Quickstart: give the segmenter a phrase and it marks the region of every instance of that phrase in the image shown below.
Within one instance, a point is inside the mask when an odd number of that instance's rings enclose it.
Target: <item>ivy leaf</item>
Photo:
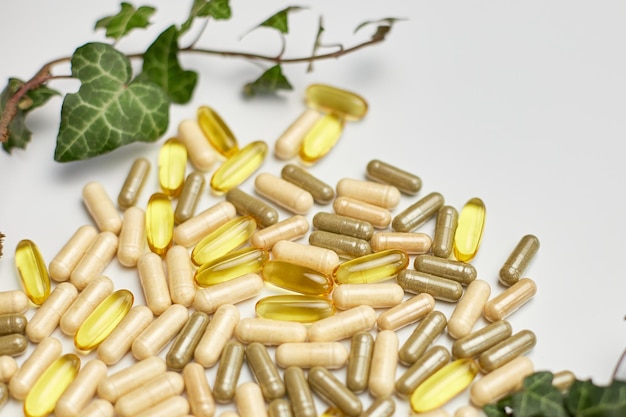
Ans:
[[[132,5],[122,1],[120,11],[117,15],[108,16],[98,20],[95,25],[95,29],[103,28],[106,29],[106,36],[113,39],[118,40],[127,34],[132,30],[136,28],[145,28],[150,24],[149,19],[156,10],[154,7],[146,6],[142,6],[137,9]]]
[[[197,82],[198,74],[193,71],[183,70],[180,65],[178,59],[177,54],[179,50],[178,45],[178,32],[175,26],[172,25],[159,35],[159,36],[148,49],[144,55],[143,68],[143,75],[147,77],[162,88],[168,95],[173,102],[181,104],[187,103],[191,98],[193,92]]]
[[[407,19],[395,18],[391,17],[372,21],[365,21],[360,24],[355,28],[354,33],[356,33],[363,28],[372,25],[377,25],[376,32],[372,35],[371,39],[374,41],[380,41],[384,40],[386,36],[390,31],[394,23],[400,21],[406,20]]]
[[[282,34],[287,34],[289,30],[288,21],[288,17],[289,13],[300,10],[304,9],[304,7],[296,6],[289,6],[271,16],[251,30],[261,27],[267,27],[272,28],[278,30]]]
[[[244,94],[248,96],[253,96],[257,94],[271,94],[276,92],[279,90],[293,90],[292,86],[282,72],[282,69],[280,65],[275,65],[263,73],[259,78],[252,82],[248,83],[244,86]]]
[[[553,374],[549,372],[537,372],[525,378],[523,385],[523,389],[512,396],[511,406],[515,410],[516,416],[523,417],[547,416],[554,417],[568,417],[568,414],[563,405],[563,397],[556,387],[552,385]]]
[[[131,81],[132,71],[129,59],[110,45],[102,43],[88,43],[78,48],[71,57],[72,75],[81,81],[81,85],[77,93],[67,94],[62,104],[61,119],[54,159],[59,162],[64,162],[89,158],[109,152],[121,146],[137,141],[152,142],[158,139],[166,130],[169,122],[169,101],[167,96],[159,86],[146,79]]]
[[[189,16],[185,22],[181,26],[179,34],[186,32],[192,25],[194,18],[199,17],[212,17],[217,20],[228,20],[231,16],[231,11],[229,3],[229,0],[194,0]]]
[[[60,94],[59,92],[44,85],[29,91],[26,95],[31,101],[25,109],[28,112],[43,105],[52,97]]]
[[[511,415],[506,411],[511,409],[511,395],[504,398],[493,404],[488,404],[483,407],[483,410],[488,417],[508,417]]]
[[[565,401],[567,408],[572,415],[578,417],[616,417],[626,415],[626,382],[615,380],[608,386],[598,386],[589,381],[581,381],[577,380],[570,387]]]

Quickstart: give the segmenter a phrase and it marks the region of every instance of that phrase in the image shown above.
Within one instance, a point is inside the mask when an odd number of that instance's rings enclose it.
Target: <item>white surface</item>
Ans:
[[[309,8],[292,15],[287,56],[309,55],[319,14],[324,14],[324,42],[350,45],[368,37],[374,27],[353,35],[353,28],[363,21],[394,16],[408,19],[397,24],[383,44],[334,60],[315,63],[315,71],[307,75],[304,64],[284,66],[295,90],[275,98],[243,99],[239,87],[259,75],[258,65],[240,60],[186,54],[182,66],[199,71],[199,84],[190,105],[172,106],[170,127],[163,139],[174,135],[181,119],[194,117],[197,106],[205,104],[215,107],[243,144],[262,138],[270,144],[304,110],[303,93],[308,84],[322,82],[358,92],[370,102],[370,112],[362,122],[348,124],[337,147],[310,171],[333,186],[342,177],[363,178],[367,162],[376,157],[419,175],[425,184],[417,197],[404,197],[397,212],[431,191],[440,191],[457,210],[471,197],[481,197],[487,206],[487,220],[480,251],[473,262],[481,278],[492,284],[494,294],[504,289],[496,283],[499,268],[523,234],[537,234],[542,245],[526,274],[538,283],[537,297],[510,318],[514,331],[532,329],[539,343],[529,355],[538,369],[571,370],[580,378],[606,384],[626,343],[625,305],[626,285],[621,264],[625,250],[626,212],[623,184],[626,173],[622,141],[626,132],[626,58],[624,52],[626,5],[620,1],[434,2],[317,1],[297,3]],[[65,164],[55,163],[52,157],[62,99],[54,97],[47,106],[32,113],[27,121],[34,138],[26,151],[15,150],[11,156],[0,152],[0,230],[7,235],[0,265],[0,290],[21,288],[14,265],[14,249],[19,239],[33,239],[48,263],[79,225],[93,223],[81,202],[81,187],[90,180],[100,181],[115,199],[134,158],[145,155],[153,164],[150,179],[138,204],[144,208],[150,193],[157,190],[156,159],[160,144],[132,145],[96,159]],[[65,0],[3,3],[0,19],[0,78],[4,84],[9,75],[27,79],[47,60],[68,55],[85,41],[103,41],[103,31],[92,32],[96,19],[119,11],[118,1],[85,2]],[[290,2],[232,1],[233,20],[211,23],[200,45],[208,47],[275,53],[280,49],[276,34],[264,29],[239,39],[244,32]],[[149,31],[136,31],[117,45],[126,52],[138,52],[171,22],[183,22],[190,2],[153,1],[159,9]],[[144,303],[136,272],[113,262],[104,272],[120,287],[134,291],[137,303]],[[261,170],[278,174],[284,163],[269,155]],[[22,405],[11,399],[0,414],[17,415]],[[198,211],[221,200],[204,192]],[[77,88],[71,81],[56,81],[50,86],[66,91]],[[451,413],[468,399],[465,393],[445,407]],[[243,318],[254,315],[253,301],[240,305]],[[397,415],[407,415],[408,402],[397,399]],[[67,352],[73,351],[72,341],[57,330]],[[438,301],[436,307],[449,315],[454,306]],[[318,210],[332,211],[331,206],[315,206],[308,219]],[[132,362],[129,354],[112,372]],[[414,326],[397,332],[403,341]],[[419,230],[432,234],[433,220]],[[452,342],[446,335],[436,342],[448,346]],[[252,193],[252,179],[241,186]],[[364,393],[362,400],[367,407],[372,399]],[[245,369],[239,382],[251,377]],[[212,385],[215,368],[207,372]],[[61,67],[54,72],[59,75],[70,69]],[[21,364],[32,348],[17,360]]]

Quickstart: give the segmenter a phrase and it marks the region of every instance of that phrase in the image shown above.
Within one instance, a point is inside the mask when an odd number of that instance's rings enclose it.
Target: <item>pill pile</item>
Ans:
[[[0,292],[0,404],[10,396],[24,403],[25,416],[179,416],[256,416],[393,416],[397,401],[408,401],[412,412],[426,416],[449,416],[442,406],[467,389],[471,403],[455,411],[454,417],[481,416],[479,408],[518,388],[524,377],[535,371],[526,355],[537,343],[532,330],[514,331],[507,318],[532,298],[538,287],[524,273],[540,246],[534,235],[523,235],[500,269],[500,282],[506,289],[495,295],[470,262],[479,250],[486,213],[484,201],[473,197],[459,210],[446,204],[443,195],[434,191],[393,214],[404,196],[414,198],[423,186],[420,177],[376,158],[364,165],[364,178],[340,178],[334,187],[313,176],[310,168],[334,147],[348,122],[362,119],[369,109],[365,100],[356,94],[318,83],[306,89],[306,111],[274,142],[273,155],[286,163],[280,173],[258,172],[271,148],[262,140],[241,147],[215,109],[199,107],[196,118],[180,122],[177,136],[164,142],[158,154],[158,191],[152,193],[144,210],[136,205],[151,170],[151,162],[143,157],[134,161],[115,202],[100,183],[93,181],[84,185],[82,199],[95,225],[80,225],[47,266],[35,242],[24,238],[15,249],[15,264],[24,289]],[[146,305],[134,304],[138,295],[115,287],[105,268],[116,259],[122,266],[136,269]],[[51,334],[57,329],[74,340],[76,352],[64,353],[62,343]],[[222,200],[206,209],[197,206],[205,189]],[[254,301],[255,317],[242,317],[237,304]],[[564,387],[575,378],[568,371],[556,374],[554,385]],[[30,342],[38,345],[19,367],[14,358],[25,352]],[[449,318],[436,308],[438,303],[456,303]],[[435,343],[445,330],[454,341],[450,348]],[[109,369],[131,355],[135,362],[112,373]],[[433,218],[436,223],[432,236],[418,229]],[[397,331],[413,327],[409,337],[401,343]],[[248,180],[254,182],[254,195],[239,187]],[[245,363],[254,378],[239,380]],[[81,355],[91,352],[98,355],[81,366]],[[38,308],[30,320],[23,316],[31,304]],[[315,206],[332,206],[332,211],[311,212]],[[206,188],[204,178],[218,164]],[[215,378],[210,381],[206,370],[215,367]],[[281,220],[277,207],[292,215]],[[476,329],[481,316],[490,324]],[[318,411],[320,401],[330,408]]]

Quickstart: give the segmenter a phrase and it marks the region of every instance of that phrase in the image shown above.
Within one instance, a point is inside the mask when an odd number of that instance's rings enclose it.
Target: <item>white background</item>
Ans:
[[[93,223],[80,200],[83,185],[92,180],[101,182],[114,200],[134,159],[143,155],[153,162],[150,179],[137,203],[144,208],[150,193],[157,190],[156,163],[160,143],[174,135],[179,121],[194,117],[198,105],[210,105],[218,111],[243,145],[261,138],[272,147],[276,138],[304,109],[304,88],[317,81],[361,93],[371,105],[365,120],[348,124],[338,145],[310,171],[333,186],[342,177],[363,178],[367,161],[378,158],[421,176],[424,186],[417,197],[404,197],[397,212],[431,191],[438,191],[458,210],[472,197],[481,197],[487,206],[487,219],[480,251],[473,262],[481,279],[491,282],[494,294],[504,290],[496,281],[499,268],[523,234],[538,235],[542,246],[526,273],[538,283],[538,293],[533,300],[509,318],[514,330],[531,329],[537,334],[538,344],[529,355],[537,369],[572,370],[580,378],[606,384],[626,344],[624,254],[626,250],[623,143],[626,127],[626,56],[624,52],[626,5],[620,1],[565,1],[444,1],[384,2],[366,1],[301,1],[308,8],[292,15],[286,56],[310,55],[319,14],[324,16],[324,41],[349,46],[367,39],[375,27],[352,32],[363,21],[389,17],[402,17],[384,43],[341,58],[316,63],[314,72],[307,74],[305,64],[284,66],[295,90],[272,98],[243,99],[241,85],[256,78],[267,64],[196,54],[181,57],[183,67],[199,71],[199,82],[190,105],[172,106],[169,131],[157,144],[132,145],[91,160],[61,164],[52,161],[62,99],[54,98],[27,119],[34,136],[26,151],[0,152],[0,230],[6,234],[0,268],[0,291],[21,288],[14,265],[14,248],[21,239],[35,240],[48,263],[80,225]],[[87,41],[104,41],[104,31],[93,32],[96,19],[119,11],[118,2],[40,1],[4,2],[0,14],[0,81],[9,77],[30,78],[46,61],[67,55]],[[264,28],[241,39],[241,35],[284,6],[297,3],[234,0],[232,21],[210,23],[198,46],[275,55],[281,47],[277,34]],[[136,31],[117,45],[124,52],[141,52],[168,24],[184,22],[191,2],[152,1],[159,8],[148,31]],[[144,302],[135,270],[122,268],[115,259],[105,271],[118,288],[128,288],[136,294],[136,304]],[[269,155],[261,169],[278,175],[284,163]],[[17,415],[22,405],[11,399],[0,414]],[[65,92],[76,90],[77,83],[63,80],[50,85]],[[204,191],[198,211],[221,200]],[[465,393],[445,407],[451,413],[469,399]],[[254,300],[241,305],[242,317],[254,316]],[[407,402],[398,398],[396,415],[407,415]],[[68,353],[74,350],[71,340],[56,330]],[[448,315],[454,306],[438,301],[436,307]],[[418,229],[432,235],[434,220]],[[111,373],[133,362],[129,354]],[[317,211],[332,211],[331,206],[315,206],[308,219]],[[69,66],[58,66],[54,74],[69,74]],[[402,342],[412,330],[412,326],[398,332]],[[445,335],[436,342],[448,346],[452,340]],[[252,193],[252,179],[241,186]],[[372,401],[368,394],[360,396],[366,406]],[[239,382],[251,378],[245,368]],[[206,375],[213,384],[215,368]],[[319,402],[318,413],[327,408]]]

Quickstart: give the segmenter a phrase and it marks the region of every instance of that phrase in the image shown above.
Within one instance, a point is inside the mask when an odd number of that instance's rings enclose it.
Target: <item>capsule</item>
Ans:
[[[327,369],[335,369],[342,368],[346,363],[348,359],[348,351],[340,342],[297,342],[295,343],[284,343],[278,346],[276,350],[276,361],[277,365],[283,368],[287,368],[291,366],[296,366],[300,368],[311,368],[315,366],[321,366]]]
[[[69,281],[71,273],[95,239],[98,233],[95,227],[88,225],[84,225],[79,227],[48,265],[48,270],[50,278],[58,282]]]
[[[228,159],[215,171],[211,179],[210,184],[213,191],[219,194],[224,193],[238,186],[252,175],[262,164],[266,156],[268,148],[267,144],[262,141],[255,141],[250,143]]]
[[[394,385],[396,370],[398,362],[398,337],[394,331],[390,330],[381,330],[378,333],[375,341],[368,384],[369,392],[374,398],[390,396],[394,391]]]
[[[332,275],[332,271],[340,263],[339,256],[332,250],[315,246],[310,246],[302,243],[286,241],[278,241],[272,248],[272,260],[281,261],[301,266],[318,271],[326,275]]]
[[[444,278],[453,280],[463,285],[467,285],[477,278],[477,272],[474,266],[468,263],[438,257],[429,255],[418,255],[414,261],[414,268],[418,271],[426,274],[438,276]]]
[[[176,244],[189,248],[199,242],[202,238],[230,220],[236,217],[236,209],[234,205],[227,201],[223,201],[212,206],[181,224],[175,227],[174,232],[173,239]]]
[[[135,267],[140,256],[144,251],[146,240],[146,236],[145,225],[146,227],[145,213],[142,209],[132,206],[125,211],[117,249],[117,259],[123,266],[130,267]]]
[[[223,283],[213,285],[206,288],[202,288],[197,291],[193,306],[198,310],[211,314],[221,306],[227,304],[235,304],[254,297],[261,293],[264,287],[264,282],[260,275],[251,273],[242,276]]]
[[[512,335],[512,329],[510,324],[504,320],[499,320],[473,332],[453,342],[451,351],[454,358],[464,358],[473,357],[485,351],[491,347],[506,339]]]
[[[27,318],[22,314],[4,314],[0,316],[0,336],[8,335],[13,334],[24,334],[27,326],[28,322]]]
[[[519,281],[530,262],[538,250],[540,245],[537,237],[533,235],[526,235],[522,237],[501,268],[499,272],[499,282],[507,286],[512,285]]]
[[[139,361],[158,354],[164,347],[167,343],[171,341],[174,337],[182,328],[188,319],[188,311],[186,307],[177,304],[173,304],[158,317],[151,322],[135,339],[132,343],[131,350],[134,357]]]
[[[234,218],[207,235],[196,245],[191,254],[191,259],[195,266],[199,266],[216,259],[240,247],[246,243],[256,228],[256,223],[252,217],[248,216],[244,216]]]
[[[11,379],[16,372],[18,368],[17,362],[12,356],[6,355],[0,355],[0,383],[7,384]],[[7,388],[7,394],[8,392],[8,386]]]
[[[372,307],[366,306],[361,306],[340,312],[330,317],[318,321],[312,324],[308,329],[308,337],[310,342],[324,342],[337,341],[351,337],[358,332],[371,329],[376,321],[376,312]]]
[[[258,230],[252,234],[250,241],[251,245],[260,249],[271,250],[276,243],[282,240],[292,241],[304,237],[309,230],[309,224],[307,219],[299,214],[291,217],[260,230]]]
[[[409,366],[416,362],[427,350],[430,345],[441,335],[446,326],[447,322],[446,316],[440,311],[433,310],[424,317],[405,341],[398,352],[399,360],[402,364]]]
[[[208,106],[200,106],[197,111],[197,120],[201,130],[208,141],[217,152],[227,158],[234,156],[239,150],[237,140],[230,129],[217,112],[212,108]]]
[[[398,273],[397,280],[398,284],[407,292],[418,293],[426,293],[432,295],[435,299],[450,302],[456,302],[463,296],[463,288],[460,283],[452,280],[412,270],[406,269]]]
[[[421,179],[415,175],[379,160],[372,160],[367,164],[366,171],[366,176],[371,180],[394,186],[401,192],[408,195],[416,195],[421,188],[422,184]]]
[[[303,370],[296,366],[290,366],[285,369],[284,376],[284,381],[287,395],[291,403],[294,417],[317,417],[317,412],[312,393]]]
[[[395,411],[395,403],[392,397],[388,396],[381,396],[383,397],[378,397],[362,415],[364,417],[390,417],[394,415]]]
[[[395,383],[396,392],[402,397],[407,397],[411,395],[419,385],[432,375],[450,362],[450,354],[446,348],[440,345],[436,345],[428,349],[416,359]]]
[[[256,342],[268,345],[278,345],[289,342],[305,342],[307,335],[307,328],[301,323],[259,318],[243,318],[237,325],[235,331],[235,336],[241,343],[251,343]]]
[[[312,269],[287,262],[270,260],[263,266],[262,275],[264,281],[275,286],[302,294],[307,295],[314,295],[325,296],[331,293],[334,284],[333,283],[332,277]]]
[[[121,397],[138,388],[143,386],[166,372],[166,364],[162,358],[155,356],[151,356],[144,360],[139,361],[110,375],[104,379],[98,384],[97,393],[99,397],[111,403],[115,403]]]
[[[136,204],[140,193],[147,179],[151,166],[150,162],[145,158],[141,157],[136,159],[135,159],[118,195],[117,202],[119,207],[123,210],[130,208]]]
[[[212,367],[218,360],[225,346],[233,334],[240,317],[239,311],[234,305],[226,304],[217,308],[194,352],[194,360],[206,368]]]
[[[252,342],[246,348],[246,360],[255,379],[261,388],[264,398],[268,401],[285,396],[286,391],[285,386],[277,369],[268,352],[266,347],[262,344],[257,342]]]
[[[160,256],[152,252],[146,252],[140,256],[137,266],[137,270],[141,287],[145,298],[146,304],[155,315],[160,315],[172,304],[162,260]]]
[[[62,344],[58,339],[51,337],[47,337],[41,341],[30,355],[21,365],[9,382],[9,391],[12,397],[22,402],[37,380],[52,363],[61,356],[62,350]]]
[[[455,307],[448,322],[448,334],[452,337],[456,339],[466,336],[471,333],[473,327],[481,316],[484,306],[488,299],[491,293],[491,289],[488,283],[482,280],[475,280],[469,284],[463,296]]]
[[[346,385],[352,392],[359,393],[364,391],[368,385],[374,345],[374,341],[373,337],[369,331],[360,331],[353,335],[351,339],[350,349],[346,373]]]
[[[108,401],[98,398],[91,401],[86,407],[82,409],[80,413],[80,417],[114,417],[115,411],[113,405]]]
[[[213,417],[216,407],[215,402],[204,369],[200,364],[191,362],[185,365],[182,373],[185,387],[191,410],[195,417]]]
[[[337,214],[353,218],[367,222],[378,229],[386,229],[389,225],[392,219],[391,213],[388,209],[381,207],[346,196],[338,196],[333,203],[333,210]]]
[[[29,308],[29,301],[28,297],[24,291],[18,290],[11,290],[7,291],[0,291],[0,314],[23,313]]]
[[[486,211],[484,203],[480,198],[471,198],[464,206],[459,215],[458,224],[454,237],[454,241],[453,250],[455,258],[460,261],[469,262],[474,258],[479,248],[484,227]]]
[[[370,240],[370,245],[373,251],[378,252],[391,249],[403,250],[409,254],[424,254],[430,250],[432,242],[430,236],[424,233],[396,232],[378,232],[373,234],[372,238]]]
[[[61,317],[59,324],[61,330],[65,335],[73,336],[80,326],[94,309],[106,298],[113,292],[113,283],[111,279],[105,276],[100,276],[90,282],[78,295],[73,302]]]
[[[31,302],[39,306],[43,304],[50,294],[50,279],[46,265],[39,249],[33,241],[25,239],[19,242],[15,251],[15,265],[23,287]]]
[[[477,408],[471,405],[465,405],[456,409],[453,417],[481,417],[482,414],[480,409]]]
[[[295,214],[304,214],[308,213],[314,203],[312,195],[307,191],[294,184],[274,175],[267,173],[261,173],[255,179],[255,189],[256,193],[289,211]]]
[[[68,282],[62,282],[56,286],[49,297],[35,313],[27,324],[24,317],[22,321],[25,326],[25,330],[26,334],[31,341],[38,343],[46,337],[50,336],[54,330],[58,327],[61,317],[75,300],[78,294],[76,287]],[[0,325],[0,334],[2,331],[2,325]]]
[[[318,212],[313,218],[313,225],[316,229],[342,235],[350,236],[356,238],[368,241],[371,239],[374,233],[374,228],[369,222],[332,213]]]
[[[566,370],[561,370],[563,371],[554,372],[553,376],[552,385],[556,388],[561,392],[567,391],[572,384],[576,381],[576,375],[572,371]],[[618,378],[613,378],[614,380]],[[524,356],[521,357],[525,358]]]
[[[509,362],[515,358],[528,352],[536,345],[536,336],[531,330],[522,330],[486,350],[479,355],[477,361],[481,371],[485,373],[491,372]]]
[[[76,376],[80,368],[80,358],[74,354],[70,353],[62,356],[53,362],[41,375],[34,384],[24,400],[24,414],[28,417],[35,417],[46,416],[53,412],[57,402],[67,388],[72,382]]]
[[[204,188],[205,182],[204,176],[202,173],[194,171],[188,175],[184,182],[181,193],[174,212],[174,220],[176,224],[183,223],[194,215],[201,194]]]
[[[290,402],[285,399],[281,398],[277,398],[269,403],[268,409],[268,413],[269,417],[292,417],[291,407]]]
[[[187,417],[190,410],[189,400],[181,395],[174,395],[152,406],[133,416],[134,417]]]
[[[143,385],[125,394],[119,398],[115,404],[115,409],[118,415],[122,417],[132,417],[173,396],[181,394],[184,388],[184,383],[183,378],[179,373],[173,372],[166,372],[157,376]]]
[[[432,192],[408,207],[394,217],[391,224],[393,230],[399,232],[410,232],[417,228],[428,220],[437,213],[444,203],[444,198],[439,192]]]
[[[209,315],[200,311],[194,311],[191,315],[183,327],[174,340],[166,356],[166,363],[168,367],[173,370],[180,371],[193,359],[194,352],[198,344],[204,333],[209,321]]]
[[[0,356],[9,356],[13,357],[18,356],[24,353],[28,346],[28,339],[23,334],[15,333],[16,334],[11,334],[0,336]]]
[[[310,323],[334,315],[335,311],[334,303],[324,297],[292,294],[263,297],[255,304],[255,311],[258,317],[276,320],[293,321],[303,323]]]
[[[309,108],[312,108],[325,113],[329,113],[334,112],[342,115],[345,119],[354,121],[362,119],[367,113],[368,109],[368,105],[365,99],[356,93],[328,85],[324,84],[311,84],[307,89],[305,93],[305,102]]]
[[[109,231],[116,235],[119,234],[122,223],[122,219],[113,202],[102,185],[97,182],[89,182],[83,187],[82,194],[83,201],[90,215],[101,232]]]
[[[163,193],[153,193],[149,199],[145,215],[146,224],[145,226],[148,245],[151,251],[160,256],[165,255],[167,251],[172,244],[173,239],[174,221],[174,215],[171,202],[167,195]]]
[[[5,383],[0,383],[0,408],[1,408],[5,405],[9,398],[9,394],[8,387]]]
[[[479,379],[479,380],[470,387],[470,400],[472,404],[478,407],[482,407],[490,403],[493,403],[522,386],[524,378],[530,375],[534,372],[534,366],[531,360],[524,356],[520,356],[513,359],[509,362]]]
[[[279,218],[279,215],[277,210],[262,200],[245,192],[238,188],[233,188],[226,193],[225,198],[229,202],[236,208],[237,212],[244,216],[251,216],[260,227],[268,227],[277,223]]]
[[[238,412],[241,417],[267,417],[267,412],[264,399],[261,388],[253,382],[245,382],[237,387],[235,398]]]
[[[281,178],[305,190],[310,193],[316,203],[321,204],[329,204],[335,197],[335,191],[331,186],[318,179],[306,170],[294,164],[286,164],[281,171]]]
[[[320,118],[322,116],[318,111],[311,109],[306,109],[276,140],[274,146],[274,153],[277,158],[283,160],[288,160],[298,155],[304,137],[311,129]]]
[[[367,305],[376,308],[387,308],[395,306],[401,303],[404,296],[404,291],[398,284],[392,283],[375,283],[373,284],[344,284],[336,286],[332,294],[333,303],[339,309],[344,310],[361,305]]]
[[[86,286],[98,277],[104,270],[116,255],[118,243],[118,237],[111,232],[106,231],[98,234],[92,244],[85,253],[70,275],[70,281],[80,291],[84,290]]]
[[[187,150],[184,144],[179,140],[175,138],[170,138],[161,146],[158,157],[158,174],[159,184],[163,194],[170,198],[177,198],[181,193],[185,177],[185,172],[187,161]]]
[[[342,178],[337,184],[336,190],[338,196],[348,197],[377,206],[387,209],[393,209],[399,204],[401,195],[398,189],[394,186],[371,181],[358,180],[349,178]]]
[[[107,368],[106,364],[99,360],[95,359],[86,363],[78,373],[75,378],[58,400],[55,407],[54,412],[57,417],[76,417],[85,408],[96,392],[98,384],[107,376]]]
[[[454,237],[458,224],[458,212],[454,207],[445,205],[441,207],[438,211],[431,251],[434,256],[446,259],[449,258],[453,251]]]
[[[202,265],[195,271],[194,278],[196,284],[201,287],[206,287],[220,283],[225,282],[248,273],[259,273],[262,269],[269,259],[269,252],[262,249],[247,247],[227,254]]]
[[[410,398],[410,403],[412,410],[418,413],[429,411],[440,407],[467,388],[474,379],[478,372],[478,368],[475,362],[469,358],[458,359],[446,365],[430,376],[417,387]]]
[[[153,313],[148,307],[141,305],[134,306],[119,324],[97,348],[97,352],[98,358],[108,365],[112,365],[120,361],[125,354],[129,351],[134,340],[153,320]]]
[[[370,254],[372,252],[370,244],[365,240],[352,237],[319,230],[316,230],[309,234],[309,241],[310,245],[332,250],[340,257],[351,259]]]
[[[372,283],[389,279],[394,277],[401,271],[407,267],[409,260],[408,254],[402,250],[391,249],[366,255],[346,261],[338,265],[333,272],[333,279],[340,284]]]
[[[311,389],[323,399],[327,403],[335,406],[348,417],[356,417],[360,415],[363,408],[360,399],[333,375],[330,371],[322,367],[313,367],[308,374],[308,381]]]
[[[387,310],[380,314],[377,320],[377,325],[380,330],[396,330],[415,322],[424,317],[434,309],[435,301],[433,297],[427,293],[420,293],[397,305]]]
[[[305,163],[312,164],[316,162],[327,154],[336,144],[340,138],[343,131],[344,123],[343,117],[334,113],[330,113],[323,116],[316,122],[303,138],[299,152],[300,159]]]
[[[221,359],[219,362],[213,388],[213,394],[216,401],[220,403],[226,403],[231,402],[235,395],[237,384],[244,360],[246,350],[244,345],[235,340],[230,340],[224,347]]]
[[[487,302],[484,307],[483,314],[486,319],[490,321],[502,320],[510,315],[531,299],[535,295],[537,288],[535,282],[529,278],[523,278]]]
[[[195,169],[201,172],[208,172],[213,166],[217,159],[217,154],[211,145],[207,140],[197,121],[192,119],[184,119],[179,123],[178,128],[177,137],[186,147],[189,161]]]
[[[166,260],[167,279],[170,296],[172,303],[180,304],[187,307],[192,306],[196,290],[193,278],[194,272],[194,268],[191,262],[189,253],[186,248],[180,245],[173,245],[166,255],[165,262]]]

